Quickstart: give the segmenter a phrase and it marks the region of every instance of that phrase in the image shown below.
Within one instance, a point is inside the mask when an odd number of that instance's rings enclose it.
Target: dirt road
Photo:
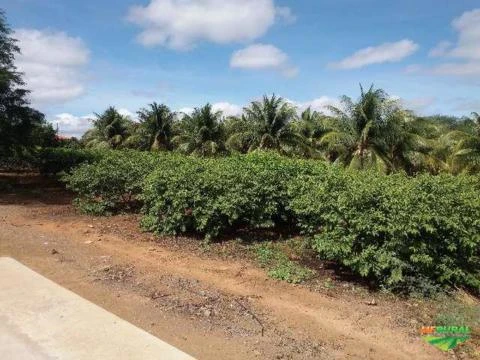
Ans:
[[[263,270],[250,261],[233,256],[228,250],[228,244],[217,245],[214,253],[202,252],[193,240],[159,238],[139,232],[136,216],[117,216],[106,218],[89,217],[76,214],[70,204],[71,197],[52,183],[41,188],[26,185],[22,192],[15,190],[0,193],[0,256],[10,256],[74,292],[200,359],[438,359],[447,358],[443,353],[422,342],[416,331],[422,325],[405,315],[405,304],[398,300],[377,300],[377,306],[367,305],[370,295],[351,292],[335,293],[282,283],[268,278]]]

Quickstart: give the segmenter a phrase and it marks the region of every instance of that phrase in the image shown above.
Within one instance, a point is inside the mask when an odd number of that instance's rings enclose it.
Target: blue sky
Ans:
[[[358,83],[366,85],[373,83],[421,114],[443,113],[461,115],[480,110],[480,4],[478,0],[404,0],[400,1],[358,0],[318,0],[314,1],[268,0],[82,0],[0,0],[22,49],[22,55],[18,60],[18,67],[24,72],[29,86],[33,105],[45,113],[50,121],[58,123],[63,133],[79,135],[89,126],[88,117],[112,104],[131,115],[151,101],[165,102],[175,110],[187,109],[210,102],[227,113],[238,113],[244,105],[266,93],[276,93],[294,102],[302,109],[310,105],[320,111],[325,104],[335,103],[340,95],[358,96]]]

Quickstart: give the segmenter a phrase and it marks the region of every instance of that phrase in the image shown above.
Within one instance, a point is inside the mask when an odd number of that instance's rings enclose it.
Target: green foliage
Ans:
[[[86,148],[103,149],[115,149],[120,148],[129,135],[132,121],[127,117],[119,113],[116,108],[110,107],[100,114],[96,114],[95,119],[92,118],[93,128],[85,133],[82,138],[82,142]]]
[[[245,149],[252,151],[258,149],[265,150],[270,149],[274,149],[286,154],[293,153],[295,148],[302,145],[301,137],[294,132],[291,126],[291,122],[297,118],[296,112],[296,108],[280,97],[273,96],[271,97],[264,96],[262,101],[253,101],[250,106],[244,109],[245,114],[240,121],[230,123],[235,129],[231,134],[227,142],[228,149],[241,152]]]
[[[171,142],[173,134],[172,128],[175,115],[166,105],[162,104],[160,105],[155,102],[149,104],[148,108],[144,108],[137,112],[140,122],[139,133],[147,138],[148,149],[155,150],[170,150],[172,146]]]
[[[76,198],[73,200],[73,204],[81,213],[95,216],[108,215],[112,213],[108,202],[89,199],[87,198]]]
[[[163,167],[158,169],[147,178],[142,199],[145,203],[145,218],[143,223],[148,229],[170,234],[197,232],[210,238],[241,227],[261,228],[269,227],[291,220],[287,209],[286,184],[298,171],[306,171],[307,167],[301,168],[293,161],[268,153],[253,153],[246,156],[235,156],[218,159],[208,159],[173,157]]]
[[[218,111],[214,111],[211,104],[207,104],[201,108],[195,108],[191,115],[185,114],[181,120],[176,125],[176,129],[177,135],[172,140],[178,151],[185,154],[190,154],[202,156],[214,156],[221,155],[225,151],[224,142],[224,127],[221,121],[222,112]]]
[[[438,291],[440,287],[463,286],[480,291],[480,182],[473,176],[429,175],[410,177],[402,174],[386,175],[371,171],[353,171],[312,160],[298,160],[282,157],[274,153],[258,152],[224,158],[210,158],[188,157],[177,154],[127,151],[107,152],[98,162],[81,165],[64,178],[68,187],[78,194],[78,205],[88,212],[99,213],[112,212],[144,204],[142,226],[148,230],[166,234],[197,233],[211,239],[239,230],[264,228],[299,227],[308,237],[308,244],[322,259],[336,261],[359,275],[373,280],[380,286],[394,291],[430,295]],[[279,278],[291,278],[288,274],[295,271],[290,263],[274,266],[271,274]]]
[[[313,246],[322,258],[337,261],[362,276],[374,279],[382,286],[393,290],[409,292],[421,288],[429,289],[436,284],[447,286],[465,286],[480,291],[480,264],[479,260],[480,232],[480,192],[478,178],[446,175],[437,176],[423,175],[412,179],[400,174],[387,176],[372,172],[358,172],[329,168],[328,171],[312,176],[300,176],[290,184],[291,207],[301,228],[314,239]]]
[[[330,109],[334,116],[327,124],[327,130],[319,142],[324,148],[328,158],[334,161],[352,169],[374,169],[384,172],[390,172],[400,170],[404,170],[411,173],[414,169],[412,158],[427,151],[419,134],[415,132],[413,116],[409,112],[402,110],[399,102],[394,100],[382,89],[374,89],[373,84],[367,92],[361,86],[361,94],[358,102],[353,102],[349,97],[343,96],[340,107],[331,106]]]
[[[275,279],[286,281],[290,283],[300,283],[311,278],[314,274],[313,270],[308,269],[289,259],[289,258],[279,245],[272,243],[265,243],[255,247],[256,258],[260,265],[268,270],[268,275]]]
[[[12,36],[12,31],[7,24],[4,13],[0,8],[0,157],[10,157],[19,158],[29,153],[38,146],[49,146],[54,142],[55,136],[55,132],[50,124],[47,123],[43,114],[36,110],[28,106],[29,102],[27,96],[29,91],[23,88],[25,84],[22,78],[22,74],[18,72],[15,63],[15,58],[20,52],[17,42]]]
[[[103,152],[83,149],[63,148],[45,148],[38,151],[34,156],[35,160],[33,162],[42,174],[56,174],[70,171],[75,167],[83,163],[92,163],[98,160],[103,156]]]
[[[143,152],[124,150],[126,151],[117,151],[105,152],[99,160],[93,163],[86,163],[82,164],[73,170],[71,174],[67,174],[63,177],[63,181],[66,182],[67,188],[73,190],[77,195],[76,203],[79,207],[79,209],[90,213],[108,213],[137,206],[138,196],[141,192],[141,185],[145,176],[151,172],[159,162],[159,158],[155,154]]]

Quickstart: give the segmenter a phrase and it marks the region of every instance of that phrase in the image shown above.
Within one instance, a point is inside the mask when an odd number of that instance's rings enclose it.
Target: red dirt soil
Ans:
[[[418,334],[420,323],[408,312],[413,303],[391,297],[352,291],[336,291],[299,285],[293,285],[269,279],[263,270],[243,256],[235,256],[235,246],[231,243],[215,244],[212,251],[202,251],[199,241],[192,239],[157,238],[138,229],[138,216],[126,215],[101,218],[79,215],[71,206],[71,196],[54,183],[23,175],[14,179],[21,187],[0,190],[0,256],[11,256],[45,276],[199,359],[447,359],[447,355],[424,343]],[[373,295],[377,306],[368,305]]]

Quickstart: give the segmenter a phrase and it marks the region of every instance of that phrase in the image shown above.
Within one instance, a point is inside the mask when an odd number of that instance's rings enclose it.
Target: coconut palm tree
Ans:
[[[454,151],[458,143],[464,136],[463,131],[457,130],[456,125],[446,118],[438,116],[421,117],[407,116],[406,124],[408,128],[410,136],[415,136],[413,146],[405,147],[410,150],[407,154],[411,173],[428,172],[434,174],[438,174],[444,172],[453,172],[452,163]],[[397,136],[397,141],[404,141],[401,136]]]
[[[101,114],[96,114],[96,118],[92,120],[94,128],[86,132],[82,138],[82,141],[86,147],[93,148],[119,148],[124,140],[128,137],[129,133],[128,133],[131,122],[131,120],[121,114],[113,107],[109,107]]]
[[[412,175],[422,171],[427,171],[433,173],[438,173],[448,170],[447,158],[441,158],[442,152],[446,152],[447,141],[441,142],[440,139],[443,134],[443,128],[432,122],[415,116],[413,112],[400,109],[398,109],[385,119],[385,124],[380,129],[380,138],[383,138],[387,159],[390,166],[388,171],[399,171],[403,170]]]
[[[325,154],[322,150],[321,141],[322,136],[327,132],[329,120],[327,116],[308,107],[307,109],[302,112],[299,119],[292,122],[292,126],[294,133],[301,137],[303,143],[299,150],[303,156],[313,158],[325,158]]]
[[[143,108],[137,112],[140,123],[139,136],[143,136],[147,137],[148,148],[152,150],[170,150],[172,147],[171,140],[173,136],[173,128],[172,130],[175,114],[166,105],[162,104],[160,105],[155,102],[148,105],[148,108]]]
[[[476,112],[473,112],[472,115],[472,120],[474,123],[474,127],[476,135],[480,137],[480,113]]]
[[[462,172],[467,173],[476,173],[480,171],[480,115],[475,112],[472,115],[472,120],[473,124],[471,132],[464,132],[460,140],[455,148],[452,162],[453,172],[456,173]]]
[[[262,101],[255,101],[251,103],[249,107],[244,108],[244,114],[243,121],[247,126],[231,136],[227,142],[228,146],[233,149],[244,148],[247,142],[249,151],[257,149],[274,149],[284,153],[291,153],[297,147],[301,145],[301,137],[293,131],[291,123],[297,116],[295,107],[285,101],[280,97],[273,95],[270,97],[264,96]]]
[[[330,111],[335,115],[329,126],[330,128],[322,138],[320,142],[326,149],[327,157],[337,163],[341,163],[351,168],[358,169],[374,168],[387,172],[395,169],[394,161],[404,149],[395,149],[394,143],[400,129],[403,125],[405,113],[401,111],[397,101],[393,100],[381,89],[374,89],[373,85],[366,92],[360,85],[361,93],[358,101],[354,102],[347,96],[341,97],[341,107],[329,106]],[[405,140],[407,132],[404,128],[403,135]]]
[[[181,120],[176,125],[176,129],[177,135],[172,138],[172,142],[180,152],[187,154],[191,154],[203,156],[212,156],[220,154],[225,151],[224,140],[225,140],[223,123],[221,123],[222,113],[221,111],[214,112],[210,103],[201,108],[195,108],[191,115],[185,114]]]
[[[226,147],[230,152],[234,152],[247,153],[253,149],[255,141],[254,130],[253,123],[243,114],[240,116],[231,116],[226,118],[224,122],[226,139]]]
[[[124,140],[121,145],[122,148],[126,148],[145,151],[152,149],[151,134],[143,127],[141,123],[132,121],[129,125],[127,130],[128,136]]]

